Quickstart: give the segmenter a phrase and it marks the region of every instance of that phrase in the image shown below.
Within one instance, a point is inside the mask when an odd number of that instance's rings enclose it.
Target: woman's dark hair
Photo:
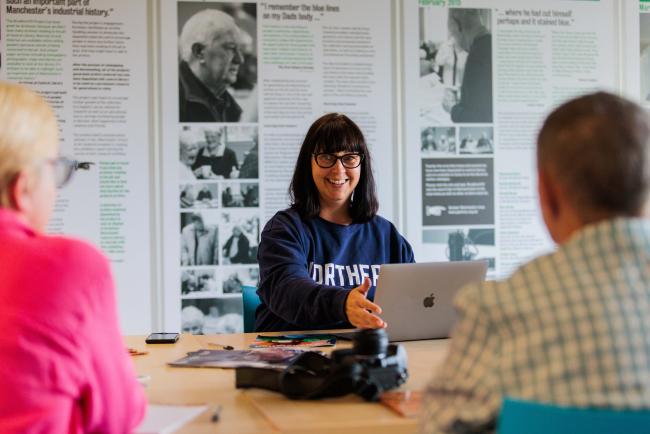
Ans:
[[[319,193],[313,179],[311,162],[314,153],[335,153],[343,151],[359,153],[362,157],[360,176],[359,182],[354,192],[354,197],[350,204],[350,215],[354,223],[367,222],[375,216],[378,210],[378,203],[371,159],[363,134],[360,129],[353,121],[343,114],[339,113],[329,113],[316,120],[310,127],[305,137],[299,153],[289,191],[292,203],[291,208],[297,211],[302,218],[312,218],[319,215],[320,209]]]

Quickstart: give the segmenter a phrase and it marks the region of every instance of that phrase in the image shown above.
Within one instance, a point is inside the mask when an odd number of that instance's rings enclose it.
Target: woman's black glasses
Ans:
[[[338,156],[334,154],[328,153],[317,153],[313,154],[317,165],[322,168],[330,168],[334,166],[338,160],[340,160],[344,168],[351,169],[357,168],[361,163],[363,159],[363,155],[356,153],[349,153]]]

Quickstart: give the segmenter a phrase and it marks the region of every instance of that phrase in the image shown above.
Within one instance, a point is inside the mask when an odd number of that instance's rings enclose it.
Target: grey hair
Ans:
[[[645,207],[650,189],[650,118],[642,107],[621,97],[605,92],[598,92],[574,99],[556,108],[546,119],[539,133],[537,150],[538,168],[556,180],[579,211],[585,223],[617,216],[639,216]]]
[[[225,132],[225,126],[221,125],[217,125],[219,126],[202,127],[200,130],[202,134],[205,134],[206,132],[210,133],[211,132],[218,133],[222,136]]]
[[[204,9],[191,16],[185,23],[182,29],[179,39],[179,55],[182,60],[188,62],[192,59],[192,47],[196,42],[207,46],[215,39],[229,32],[237,29],[234,19],[229,15],[217,9]]]
[[[179,138],[179,145],[180,156],[182,159],[189,146],[195,144],[196,140],[195,135],[192,131],[187,129],[183,129],[180,133]]]

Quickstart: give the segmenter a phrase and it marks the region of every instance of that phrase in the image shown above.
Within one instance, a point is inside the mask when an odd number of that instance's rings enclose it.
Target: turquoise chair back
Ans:
[[[244,324],[244,332],[255,332],[255,315],[257,307],[261,304],[260,299],[256,292],[257,291],[257,287],[243,285],[242,288],[243,308]]]
[[[650,410],[619,410],[595,408],[586,408],[564,407],[505,398],[497,426],[497,434],[629,434],[639,434],[650,433]]]

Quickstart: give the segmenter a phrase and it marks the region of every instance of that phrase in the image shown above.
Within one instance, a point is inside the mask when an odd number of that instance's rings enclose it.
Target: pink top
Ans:
[[[0,208],[0,433],[126,433],[132,431],[143,418],[146,406],[143,390],[136,380],[134,370],[122,340],[117,317],[114,286],[107,259],[93,247],[81,241],[37,233],[19,219],[15,212]]]

